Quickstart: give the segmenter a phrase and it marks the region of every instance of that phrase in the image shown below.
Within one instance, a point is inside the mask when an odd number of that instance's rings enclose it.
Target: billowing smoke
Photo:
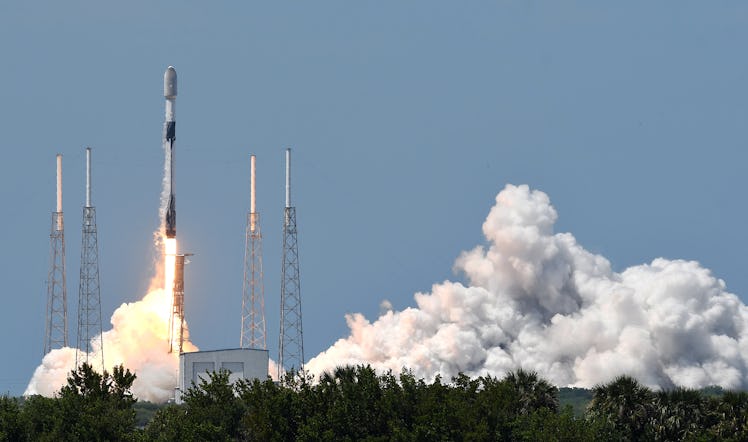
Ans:
[[[652,387],[719,385],[726,388],[748,388],[748,308],[734,295],[726,291],[725,284],[696,262],[661,259],[616,273],[605,258],[586,251],[570,233],[553,233],[557,214],[545,193],[509,184],[498,196],[482,228],[488,244],[460,254],[454,268],[465,274],[468,284],[447,281],[433,286],[431,292],[415,294],[416,307],[394,312],[388,302],[382,303],[382,315],[372,323],[359,313],[345,317],[352,333],[310,361],[305,368],[315,374],[345,364],[368,363],[380,371],[410,368],[417,377],[433,378],[437,373],[448,378],[461,372],[473,376],[489,374],[499,376],[518,367],[535,371],[557,385],[590,387],[608,381],[621,374],[630,374]]]
[[[123,304],[113,312],[111,320],[112,329],[104,332],[102,336],[103,340],[105,367],[111,372],[113,366],[121,364],[138,374],[132,389],[135,396],[142,400],[153,402],[164,402],[174,396],[174,389],[177,383],[178,352],[169,353],[169,319],[171,308],[171,293],[167,293],[161,288],[152,289],[141,301]],[[75,366],[75,348],[66,348],[53,350],[45,355],[40,366],[36,369],[24,395],[40,394],[46,396],[51,396],[58,392],[65,383],[70,372]],[[100,365],[101,357],[98,337],[91,341],[94,348],[93,354],[89,355],[89,361],[97,371],[101,370]],[[184,343],[184,351],[196,351],[196,347],[188,341]],[[83,359],[86,355],[81,353],[78,359]]]

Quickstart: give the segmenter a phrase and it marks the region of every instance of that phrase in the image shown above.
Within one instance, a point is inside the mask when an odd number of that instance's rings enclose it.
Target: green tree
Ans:
[[[558,413],[547,408],[541,408],[526,414],[518,416],[515,422],[510,440],[515,441],[572,442],[596,442],[621,439],[612,435],[598,425],[575,417],[572,406],[568,406],[562,411]]]
[[[313,385],[308,380],[299,377],[291,384],[284,380],[284,384],[296,393],[296,398],[286,409],[292,411],[293,423],[287,427],[295,427],[295,439],[300,440],[373,440],[378,438],[389,440],[383,436],[388,432],[388,410],[382,407],[383,394],[381,380],[374,370],[369,366],[348,366],[336,368],[332,373],[323,373],[317,383]],[[259,412],[249,402],[251,396],[263,392],[261,384],[252,386],[258,392],[248,391],[242,395],[249,408],[247,419],[257,419]],[[267,417],[261,416],[264,423],[268,422]],[[268,425],[263,425],[262,431],[266,431]],[[284,394],[281,399],[286,399]]]
[[[187,415],[187,408],[183,405],[169,405],[158,410],[143,431],[143,440],[157,442],[167,442],[174,441],[195,442],[207,440],[215,440],[207,438],[215,435],[213,428],[207,428],[199,422],[189,418]]]
[[[71,372],[67,384],[60,391],[58,401],[62,416],[62,420],[58,428],[68,439],[93,440],[126,440],[133,431],[135,423],[135,413],[132,406],[135,402],[130,389],[136,377],[133,373],[121,366],[114,367],[111,376],[106,370],[101,374],[94,371],[91,365],[83,363],[78,369]]]
[[[20,409],[18,400],[7,396],[2,396],[0,399],[0,441],[15,441],[22,440],[22,425],[20,417]]]
[[[415,431],[416,423],[419,419],[419,406],[425,386],[424,380],[417,380],[411,371],[403,370],[397,378],[390,372],[380,376],[380,384],[382,389],[381,408],[384,410],[388,435],[390,440],[401,441],[415,440]]]
[[[608,384],[596,386],[593,390],[593,397],[588,406],[587,417],[593,421],[599,420],[603,423],[611,426],[613,430],[628,440],[651,440],[652,438],[650,422],[655,412],[655,397],[652,391],[629,376],[620,376]]]
[[[315,438],[319,435],[324,435],[324,438],[339,440],[359,440],[386,436],[387,430],[387,411],[381,407],[382,392],[379,378],[371,366],[359,366],[337,367],[332,374],[324,373],[317,384],[309,392],[314,398],[315,405],[299,434],[299,439]]]
[[[426,384],[419,381],[416,385],[416,412],[414,417],[413,436],[417,440],[426,440],[439,441],[456,440],[456,435],[453,434],[454,418],[447,404],[448,403],[449,387],[441,382],[441,377],[437,375],[432,384]]]
[[[130,391],[135,375],[121,366],[115,367],[111,375],[106,371],[100,374],[87,364],[83,364],[75,370],[71,371],[66,384],[60,391],[58,397],[54,398],[31,397],[26,400],[21,410],[21,417],[27,440],[106,441],[128,440],[133,436],[135,416],[132,406],[135,401]]]
[[[516,417],[517,412],[515,403],[517,403],[516,392],[505,382],[500,379],[488,375],[479,378],[480,386],[477,394],[476,405],[476,412],[481,416],[481,420],[487,431],[490,438],[494,440],[510,440],[512,431],[512,424]]]
[[[452,379],[451,393],[448,397],[447,408],[453,410],[455,422],[459,425],[454,429],[459,432],[463,440],[488,440],[491,431],[488,426],[483,414],[479,412],[479,389],[481,384],[480,379],[473,379],[462,373]]]
[[[652,423],[655,440],[665,441],[686,440],[694,438],[715,423],[716,416],[710,408],[710,402],[697,390],[681,388],[670,390],[656,393],[655,411]]]
[[[224,369],[217,372],[211,372],[207,379],[202,379],[199,384],[193,384],[182,396],[183,404],[165,407],[157,411],[151,421],[144,430],[144,435],[147,440],[166,441],[210,441],[235,440],[239,438],[241,428],[240,423],[245,410],[242,402],[235,393],[234,387],[229,380],[230,373]]]
[[[239,423],[244,413],[244,408],[242,402],[234,393],[234,387],[229,381],[230,372],[226,370],[219,371],[210,373],[209,379],[202,379],[199,385],[193,385],[182,397],[186,411],[186,419],[197,422],[203,427],[200,431],[213,440],[231,440],[239,435]]]
[[[370,366],[341,367],[322,375],[318,382],[297,373],[288,374],[278,383],[267,380],[240,380],[231,388],[227,373],[216,373],[184,393],[185,405],[161,408],[142,434],[145,440],[167,441],[238,440],[261,441],[313,440],[416,441],[577,441],[673,440],[748,440],[745,436],[748,404],[748,395],[728,393],[722,399],[705,397],[691,390],[680,389],[656,394],[632,378],[624,376],[594,389],[585,418],[576,418],[570,405],[559,411],[557,389],[535,373],[519,370],[499,379],[489,376],[473,379],[461,374],[444,384],[439,376],[430,384],[415,378],[411,372],[404,371],[397,377],[390,372],[378,376]],[[42,428],[36,434],[67,434],[44,432],[48,421],[40,420],[35,428]],[[96,396],[96,382],[92,382],[90,390]],[[37,407],[41,409],[46,403],[40,402]]]
[[[302,412],[301,393],[293,380],[287,380],[284,385],[278,384],[269,379],[262,381],[256,379],[251,381],[239,380],[235,385],[236,391],[246,410],[240,424],[242,437],[250,441],[274,441],[295,440],[299,425],[306,413]]]
[[[36,441],[51,441],[62,440],[63,434],[60,434],[58,429],[62,420],[57,398],[49,398],[36,395],[26,398],[21,408],[20,419],[23,430],[24,436],[21,440]]]
[[[725,440],[738,441],[743,441],[748,440],[748,392],[736,392],[728,391],[723,394],[714,407],[716,422],[712,429],[714,436]]]
[[[517,410],[520,415],[528,414],[536,410],[544,408],[554,412],[558,411],[559,404],[558,399],[558,389],[547,381],[539,377],[536,372],[520,369],[508,373],[503,380],[516,394],[517,406]]]

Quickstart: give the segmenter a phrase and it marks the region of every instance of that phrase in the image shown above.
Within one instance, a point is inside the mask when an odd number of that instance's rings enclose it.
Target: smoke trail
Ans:
[[[410,368],[418,377],[433,378],[437,373],[448,378],[460,372],[473,376],[488,374],[499,376],[519,367],[536,371],[557,385],[590,387],[626,373],[653,387],[720,385],[725,388],[748,388],[748,308],[705,268],[692,261],[659,259],[615,273],[606,258],[587,252],[570,233],[553,233],[557,214],[545,193],[509,184],[498,196],[484,223],[483,232],[489,244],[461,253],[454,268],[467,276],[468,285],[447,281],[433,286],[431,292],[415,294],[416,306],[396,312],[389,309],[372,323],[360,314],[345,316],[352,333],[307,363],[306,369],[315,374],[345,364],[368,363],[379,370]]]
[[[164,228],[163,222],[170,193],[170,150],[163,144],[166,157],[159,215],[162,224],[154,236],[155,247],[162,259],[157,261],[156,272],[148,292],[140,301],[122,304],[111,316],[112,329],[102,333],[105,360],[104,365],[111,372],[114,366],[121,364],[138,374],[131,391],[140,399],[152,402],[164,402],[173,397],[177,381],[179,354],[169,352],[169,330],[174,272],[174,255],[176,251],[176,242],[173,238],[167,241],[163,236]],[[49,351],[35,371],[24,395],[39,394],[52,397],[66,382],[67,376],[75,366],[75,349],[68,347]],[[101,361],[99,336],[91,340],[93,351],[88,360]],[[184,352],[196,351],[197,347],[189,342],[189,332],[185,322],[185,340],[183,347]]]

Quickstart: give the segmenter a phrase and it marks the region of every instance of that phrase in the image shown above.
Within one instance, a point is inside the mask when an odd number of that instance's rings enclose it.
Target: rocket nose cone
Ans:
[[[165,98],[175,98],[177,95],[177,75],[173,66],[169,66],[164,74],[164,94]]]

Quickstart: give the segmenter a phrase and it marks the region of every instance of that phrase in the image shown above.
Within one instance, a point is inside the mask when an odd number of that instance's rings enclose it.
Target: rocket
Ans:
[[[177,75],[174,67],[169,66],[164,74],[165,119],[163,140],[168,166],[169,197],[164,222],[166,238],[175,238],[176,234],[176,210],[175,206],[174,165],[175,154],[174,150],[175,144],[175,105],[177,93]]]

